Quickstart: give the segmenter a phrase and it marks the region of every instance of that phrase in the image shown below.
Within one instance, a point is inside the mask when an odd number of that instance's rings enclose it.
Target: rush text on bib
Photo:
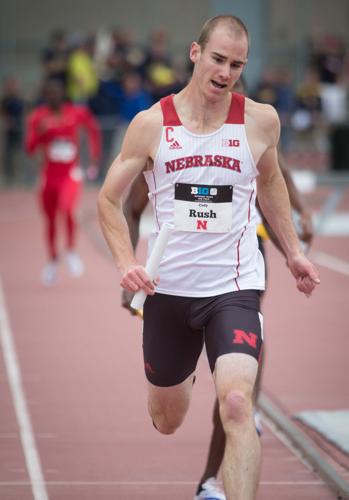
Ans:
[[[175,183],[174,210],[174,221],[175,229],[183,231],[194,232],[223,233],[231,231],[232,227],[232,201],[233,187],[230,185],[207,185]]]

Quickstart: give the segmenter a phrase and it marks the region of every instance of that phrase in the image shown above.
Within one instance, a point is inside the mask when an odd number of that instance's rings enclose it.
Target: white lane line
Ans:
[[[40,461],[35,442],[34,435],[23,388],[20,369],[13,337],[8,318],[3,289],[2,283],[0,277],[0,340],[8,379],[17,420],[19,426],[20,436],[34,500],[48,500],[48,496],[41,467]]]
[[[69,487],[78,486],[124,486],[135,487],[139,486],[143,487],[150,486],[148,487],[155,486],[196,486],[198,481],[48,481],[45,483],[49,486],[65,486]],[[262,481],[258,484],[261,486],[322,486],[327,483],[320,481]],[[0,481],[0,487],[5,486],[26,486],[30,484],[29,482],[21,481]]]
[[[317,263],[329,269],[337,272],[344,275],[349,276],[349,262],[345,261],[325,252],[315,251],[312,254],[312,259]]]

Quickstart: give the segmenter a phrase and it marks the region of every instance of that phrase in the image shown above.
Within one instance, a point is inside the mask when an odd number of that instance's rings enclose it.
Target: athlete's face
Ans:
[[[53,109],[59,109],[63,103],[64,101],[64,89],[62,85],[58,82],[52,81],[46,84],[45,93],[45,98],[48,105]]]
[[[217,26],[211,34],[209,39],[203,50],[197,43],[193,43],[191,49],[190,56],[195,65],[193,77],[206,97],[210,100],[218,100],[227,94],[238,80],[247,61],[248,47],[248,41],[245,35],[238,36],[234,34],[224,26]]]

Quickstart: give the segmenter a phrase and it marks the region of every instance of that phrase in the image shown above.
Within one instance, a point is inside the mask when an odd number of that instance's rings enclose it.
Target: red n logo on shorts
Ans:
[[[257,347],[257,335],[253,333],[249,332],[246,332],[242,330],[235,329],[233,332],[234,337],[233,338],[233,344],[242,344],[246,343],[250,346],[256,349]]]
[[[207,220],[199,220],[201,219],[197,220],[197,230],[202,230],[200,229],[207,230]]]

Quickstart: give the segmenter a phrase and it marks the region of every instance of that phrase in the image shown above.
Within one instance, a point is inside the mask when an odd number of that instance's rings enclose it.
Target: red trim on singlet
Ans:
[[[154,208],[155,218],[159,229],[160,231],[160,224],[158,218],[157,204],[156,191],[156,178],[153,170],[152,172],[154,184]]]
[[[232,93],[231,102],[227,118],[225,123],[230,124],[244,124],[245,101],[245,97],[243,95],[236,93]],[[181,126],[182,123],[177,113],[173,100],[174,95],[172,94],[160,99],[160,104],[162,109],[163,117],[163,126]]]
[[[178,126],[182,125],[182,124],[175,108],[173,100],[173,94],[172,94],[160,99],[160,104],[162,109],[163,117],[163,125],[166,126]]]
[[[238,290],[240,290],[240,288],[237,279],[238,281],[239,276],[240,258],[240,243],[247,228],[247,224],[242,231],[241,235],[238,241],[237,248],[237,258],[238,262],[236,267],[236,271],[237,275],[235,279],[236,287],[237,285]],[[250,196],[248,210],[248,223],[250,222],[251,204],[252,197],[254,193],[254,189],[253,189]]]
[[[231,103],[229,111],[228,116],[225,123],[234,124],[245,124],[244,118],[245,106],[245,98],[243,95],[233,92],[232,95]]]

